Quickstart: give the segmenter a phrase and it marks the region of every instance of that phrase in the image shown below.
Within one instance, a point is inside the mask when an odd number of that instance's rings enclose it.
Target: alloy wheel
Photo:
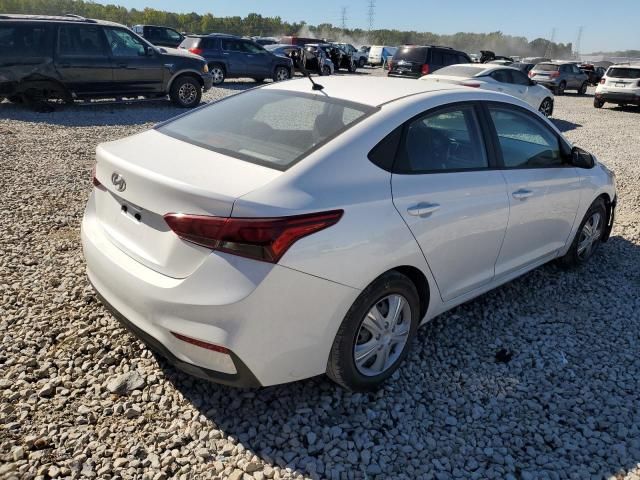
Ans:
[[[542,102],[542,103],[539,110],[544,116],[549,117],[551,116],[552,112],[553,105],[551,100],[547,98]]]
[[[276,73],[276,81],[283,81],[288,79],[289,77],[289,75],[286,69],[283,68],[279,68]]]
[[[224,79],[224,74],[223,70],[219,67],[215,67],[210,71],[212,76],[213,82],[214,84],[218,84],[222,82]]]
[[[580,259],[585,260],[593,253],[602,235],[603,227],[601,212],[594,212],[585,223],[580,233],[577,248],[577,254]]]
[[[198,92],[196,87],[191,83],[185,83],[181,85],[178,91],[178,96],[181,102],[186,105],[189,105],[195,101],[197,97]]]
[[[398,294],[392,294],[383,298],[373,305],[361,323],[353,350],[354,361],[357,369],[364,376],[377,376],[389,369],[398,360],[404,349],[409,337],[411,325],[411,308],[405,297]]]

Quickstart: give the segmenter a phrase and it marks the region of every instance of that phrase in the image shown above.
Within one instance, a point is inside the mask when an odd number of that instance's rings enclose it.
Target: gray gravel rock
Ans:
[[[422,329],[403,368],[378,392],[355,395],[341,390],[322,377],[287,385],[254,390],[233,389],[192,378],[170,367],[120,326],[98,302],[87,280],[79,239],[80,223],[90,186],[89,178],[97,144],[135,133],[183,112],[164,101],[134,105],[73,107],[42,115],[6,102],[0,104],[0,325],[0,478],[109,478],[161,480],[171,478],[226,479],[319,479],[516,478],[637,479],[640,474],[640,356],[638,350],[640,323],[640,124],[637,108],[592,108],[592,88],[587,96],[567,95],[556,98],[555,121],[570,140],[594,153],[617,173],[620,205],[612,238],[583,269],[565,272],[552,263],[436,318]],[[255,86],[253,81],[231,81],[204,94],[207,102]],[[509,363],[495,363],[496,351],[515,352]]]

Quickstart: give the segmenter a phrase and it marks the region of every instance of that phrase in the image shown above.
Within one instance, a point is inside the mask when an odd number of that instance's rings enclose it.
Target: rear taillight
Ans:
[[[423,64],[421,70],[421,74],[424,75],[428,75],[430,71],[430,68],[428,64]]]
[[[553,71],[549,73],[549,77],[552,78],[558,78],[560,76],[560,72],[558,71]]]
[[[272,218],[229,218],[171,213],[164,216],[165,221],[176,234],[183,239],[202,246],[215,250],[276,264],[284,254],[297,240],[336,224],[344,214],[342,210],[333,211],[286,217]]]
[[[478,88],[480,87],[480,83],[476,82],[466,81],[462,82],[461,81],[461,85],[474,88]]]
[[[97,178],[96,174],[97,164],[93,166],[91,175],[92,179],[92,183],[94,187],[98,188],[103,189],[105,188]]]
[[[391,59],[390,58],[387,62],[388,70],[392,70],[393,66],[393,63]]]
[[[533,71],[529,71],[528,74],[529,77],[531,78],[535,76],[535,73]]]
[[[189,48],[188,50],[189,52],[197,55],[201,55],[203,53],[203,49],[193,47],[195,48]]]
[[[601,84],[605,84],[606,83],[606,79],[604,78],[602,78],[599,83]]]

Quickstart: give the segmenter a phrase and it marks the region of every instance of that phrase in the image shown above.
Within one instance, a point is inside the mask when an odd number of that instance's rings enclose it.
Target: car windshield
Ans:
[[[611,69],[606,73],[607,77],[619,78],[630,79],[640,79],[640,68],[624,68],[616,67]]]
[[[376,111],[374,107],[332,98],[319,94],[315,94],[265,89],[257,89],[229,97],[157,127],[160,132],[186,142],[236,158],[280,170],[285,170],[323,144],[343,132],[368,115]]]
[[[542,71],[558,71],[559,69],[559,65],[553,64],[548,64],[543,63],[536,65],[533,70]]]
[[[480,66],[456,65],[446,67],[442,68],[437,71],[437,75],[453,76],[466,78],[475,76],[484,73],[488,68]]]

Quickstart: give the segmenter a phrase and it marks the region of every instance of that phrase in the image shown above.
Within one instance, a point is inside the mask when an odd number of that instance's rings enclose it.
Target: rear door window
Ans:
[[[101,27],[80,25],[68,25],[64,24],[59,26],[58,43],[58,51],[59,55],[67,57],[104,57],[106,54],[106,44],[103,31]]]
[[[453,65],[458,63],[458,58],[457,54],[449,53],[445,53],[443,54],[444,60],[444,65]]]
[[[226,51],[240,52],[245,53],[246,51],[243,45],[244,41],[237,39],[222,39],[221,44],[222,42],[222,49]]]
[[[412,121],[405,128],[404,141],[400,147],[395,169],[396,173],[430,173],[488,168],[488,161],[476,113],[473,105],[461,105],[439,110]]]
[[[431,53],[431,63],[435,65],[443,65],[444,63],[444,57],[441,51],[439,50],[433,49]]]
[[[498,69],[500,70],[496,70],[490,74],[491,77],[497,81],[501,83],[512,83],[512,79],[509,71],[508,71],[504,69]]]
[[[530,85],[530,81],[528,77],[520,71],[511,70],[510,73],[513,83],[519,85]]]
[[[30,24],[26,23],[4,24],[0,24],[0,57],[28,57],[50,55],[52,51],[52,34],[53,30],[50,25],[42,24]]]

